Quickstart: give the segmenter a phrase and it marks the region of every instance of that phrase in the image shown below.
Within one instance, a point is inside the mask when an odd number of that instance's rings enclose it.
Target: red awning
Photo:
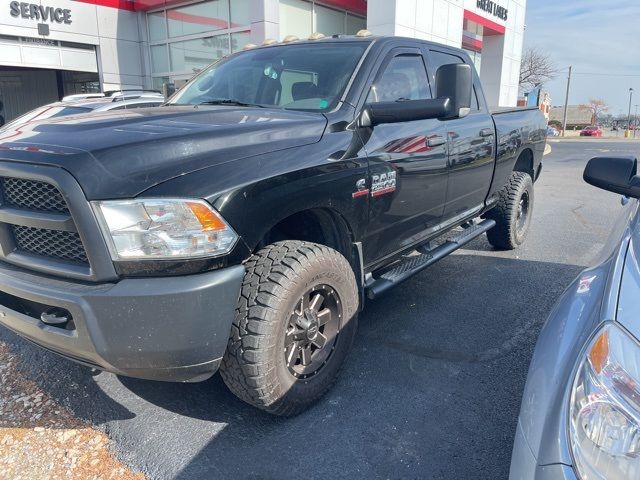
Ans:
[[[495,22],[482,16],[468,10],[464,10],[464,18],[478,24],[482,25],[484,28],[484,36],[501,35],[505,35],[506,27]]]

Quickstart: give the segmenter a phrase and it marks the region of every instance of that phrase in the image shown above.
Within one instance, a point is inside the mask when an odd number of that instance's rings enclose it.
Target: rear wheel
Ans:
[[[341,254],[327,247],[309,242],[286,241],[276,243],[261,250],[248,261],[240,298],[227,350],[221,368],[221,375],[230,390],[247,403],[277,415],[295,415],[309,407],[330,389],[351,346],[357,327],[358,293],[354,274],[348,262]]]
[[[525,240],[529,230],[533,209],[534,193],[532,177],[524,172],[513,172],[505,186],[500,193],[498,204],[484,216],[496,221],[496,226],[487,232],[488,241],[496,248],[510,250],[519,247]]]

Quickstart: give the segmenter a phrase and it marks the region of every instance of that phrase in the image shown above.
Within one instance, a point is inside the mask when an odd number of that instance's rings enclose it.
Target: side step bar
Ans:
[[[448,238],[444,243],[427,252],[417,255],[406,257],[398,265],[384,273],[378,278],[373,280],[366,288],[368,298],[373,300],[391,288],[420,272],[468,243],[492,228],[497,224],[494,220],[486,219],[477,224],[466,228],[456,236]]]

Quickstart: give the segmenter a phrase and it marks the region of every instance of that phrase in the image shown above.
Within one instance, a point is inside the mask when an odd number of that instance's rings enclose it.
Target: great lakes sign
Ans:
[[[40,21],[41,22],[46,22],[62,24],[71,24],[71,10],[36,4],[32,4],[24,2],[12,1],[10,4],[10,15],[13,17]]]
[[[477,8],[482,10],[499,18],[504,21],[507,21],[508,17],[508,9],[499,5],[495,1],[489,0],[477,0]]]

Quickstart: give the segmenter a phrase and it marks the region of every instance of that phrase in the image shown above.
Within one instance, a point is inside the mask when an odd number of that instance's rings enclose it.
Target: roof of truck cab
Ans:
[[[433,47],[452,49],[453,48],[442,44],[415,38],[396,36],[383,36],[371,35],[367,36],[345,35],[333,35],[313,40],[307,39],[303,39],[287,42],[277,42],[266,45],[259,45],[248,50],[250,50],[279,47],[294,45],[306,45],[329,44],[352,43],[396,43],[401,44],[405,42],[413,44],[418,43],[424,44]]]

